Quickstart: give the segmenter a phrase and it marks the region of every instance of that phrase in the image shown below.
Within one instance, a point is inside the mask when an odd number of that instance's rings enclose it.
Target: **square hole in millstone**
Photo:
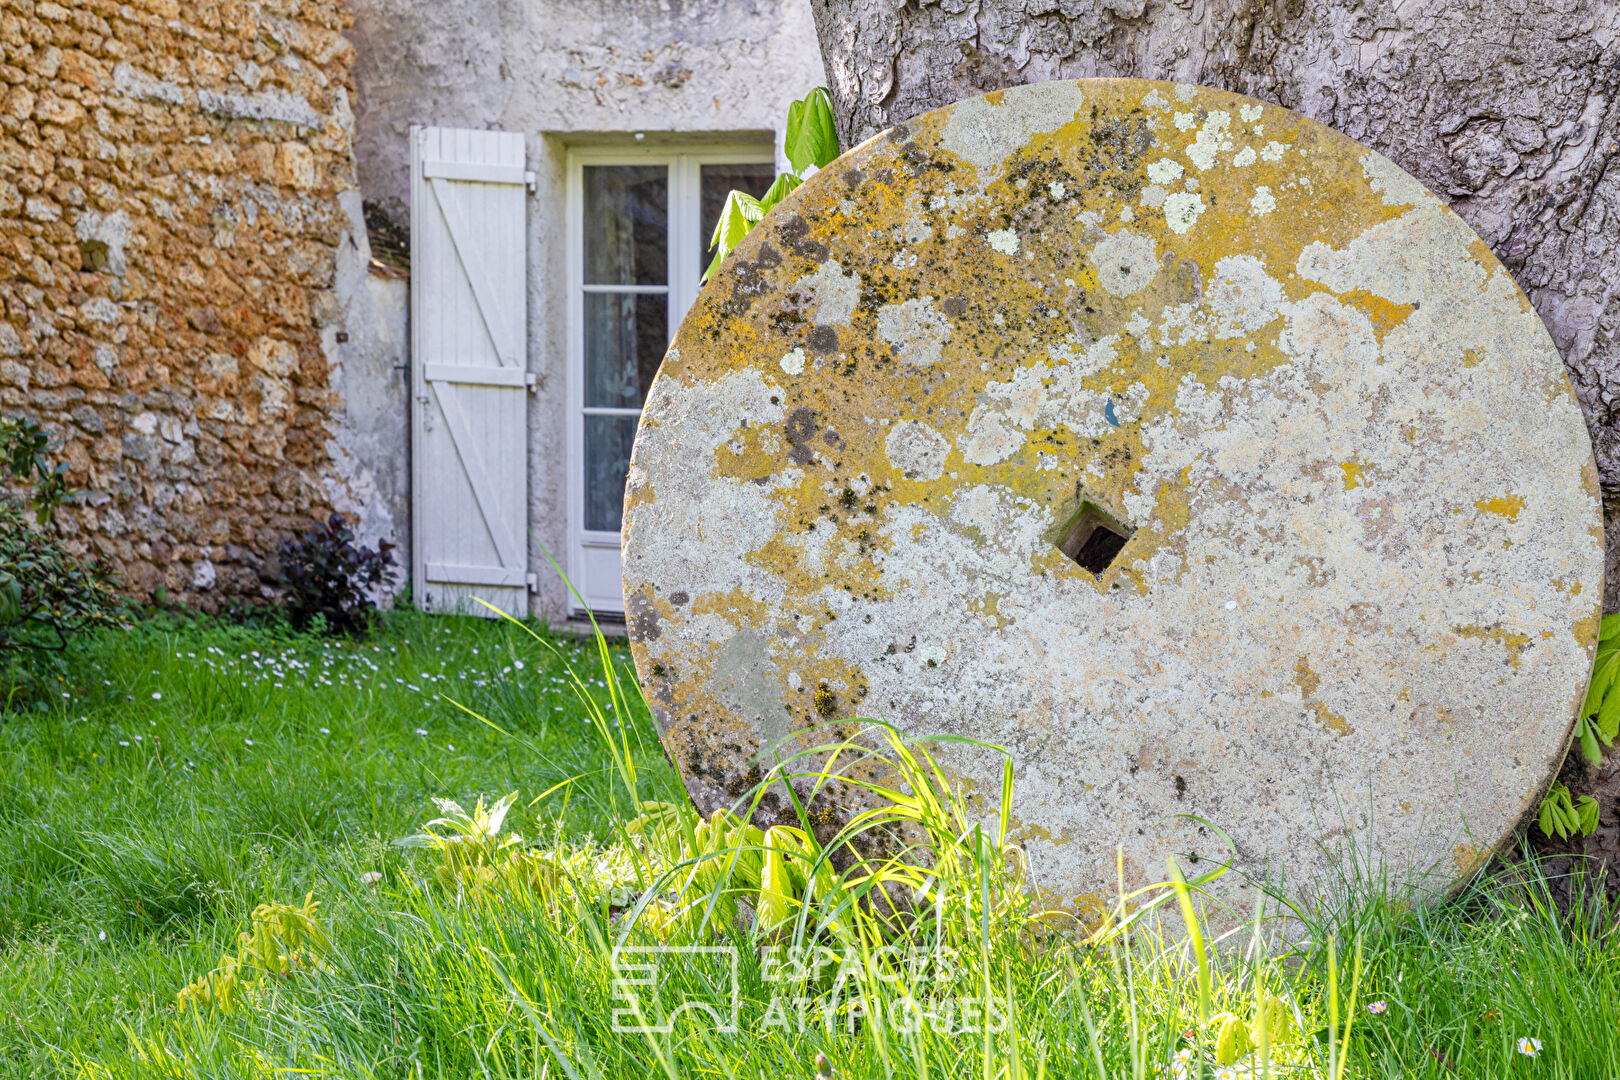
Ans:
[[[1094,575],[1099,575],[1108,568],[1123,549],[1134,531],[1116,521],[1093,503],[1085,502],[1063,534],[1057,546],[1070,559]]]

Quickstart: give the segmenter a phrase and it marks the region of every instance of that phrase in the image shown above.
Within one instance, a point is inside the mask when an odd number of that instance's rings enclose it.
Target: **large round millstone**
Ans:
[[[815,726],[878,715],[910,734],[966,734],[1007,746],[1017,762],[1013,825],[1047,898],[1091,912],[1114,895],[1118,848],[1131,885],[1162,878],[1167,853],[1226,858],[1206,819],[1231,835],[1239,870],[1284,879],[1299,896],[1324,886],[1351,855],[1438,890],[1473,868],[1520,820],[1561,758],[1594,650],[1604,577],[1599,495],[1588,435],[1554,344],[1514,281],[1467,225],[1389,160],[1298,114],[1230,93],[1142,80],[1046,82],[962,101],[869,140],[811,179],[750,235],[689,312],[653,386],[637,438],[626,496],[624,586],[635,659],[669,752],[702,810],[728,805]],[[944,759],[989,821],[999,798],[999,765],[989,753],[953,751]],[[1232,873],[1215,887],[1250,905]]]

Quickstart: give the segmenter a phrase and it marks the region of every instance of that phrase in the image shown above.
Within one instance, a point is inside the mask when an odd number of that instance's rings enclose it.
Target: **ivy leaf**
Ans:
[[[804,98],[790,105],[784,140],[784,151],[795,172],[802,174],[812,165],[819,169],[829,164],[838,157],[840,151],[829,97],[825,88],[817,87]]]

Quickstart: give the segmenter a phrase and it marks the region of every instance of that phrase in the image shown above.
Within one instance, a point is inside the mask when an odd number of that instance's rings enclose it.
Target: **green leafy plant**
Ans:
[[[33,487],[32,502],[38,523],[48,524],[67,492],[65,475],[67,470],[66,463],[51,464],[48,453],[49,437],[37,423],[26,418],[0,418],[0,469],[18,480],[30,481]]]
[[[836,132],[830,99],[826,90],[818,87],[804,98],[790,104],[784,135],[784,151],[793,171],[779,175],[763,197],[757,199],[745,192],[733,190],[729,193],[720,213],[710,244],[715,254],[703,277],[704,282],[717,273],[724,260],[771,209],[806,180],[810,170],[823,168],[837,158],[841,152]]]
[[[330,948],[330,940],[315,918],[316,903],[311,892],[300,906],[276,903],[260,905],[252,912],[252,930],[239,934],[237,952],[223,954],[219,966],[181,989],[175,997],[178,1009],[210,1007],[228,1011],[241,1001],[245,991],[273,976],[290,979],[298,970],[313,967]]]
[[[1602,617],[1592,677],[1575,730],[1575,735],[1587,760],[1594,765],[1601,763],[1603,748],[1612,747],[1620,729],[1620,693],[1615,693],[1620,673],[1620,613]]]
[[[50,462],[48,436],[35,422],[25,419],[0,419],[0,478],[30,483],[35,525],[29,525],[23,501],[0,492],[0,657],[22,647],[62,649],[69,634],[118,621],[119,607],[112,574],[103,564],[71,554],[57,536],[44,532],[67,493],[64,464]],[[45,630],[45,637],[30,630]]]
[[[450,799],[434,798],[442,816],[427,823],[422,832],[395,841],[401,847],[430,849],[439,855],[440,861],[436,871],[442,882],[449,886],[460,882],[483,886],[494,879],[499,853],[524,843],[520,835],[510,833],[501,836],[506,817],[518,795],[513,791],[487,808],[481,797],[470,814],[458,803]]]
[[[1555,782],[1542,802],[1538,814],[1538,824],[1544,835],[1567,839],[1573,835],[1589,836],[1595,831],[1599,821],[1600,808],[1596,800],[1590,795],[1584,795],[1577,801],[1573,801],[1569,789],[1562,782]]]
[[[1620,662],[1620,614],[1609,614],[1601,619],[1592,677],[1574,729],[1574,736],[1586,760],[1593,765],[1601,764],[1604,749],[1611,748],[1620,732]],[[1538,808],[1538,824],[1544,835],[1566,839],[1574,835],[1591,836],[1599,824],[1600,808],[1596,800],[1587,794],[1575,801],[1564,784],[1555,781]]]

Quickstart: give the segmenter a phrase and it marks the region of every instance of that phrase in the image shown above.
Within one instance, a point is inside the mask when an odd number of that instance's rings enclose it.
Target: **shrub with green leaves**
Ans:
[[[0,658],[23,647],[62,648],[71,634],[118,620],[118,601],[111,572],[102,564],[69,553],[59,537],[45,531],[66,494],[65,465],[50,463],[47,436],[35,422],[25,419],[0,419],[0,478],[28,483],[32,489],[26,500],[0,491]],[[30,504],[35,518],[31,525],[27,519]]]

